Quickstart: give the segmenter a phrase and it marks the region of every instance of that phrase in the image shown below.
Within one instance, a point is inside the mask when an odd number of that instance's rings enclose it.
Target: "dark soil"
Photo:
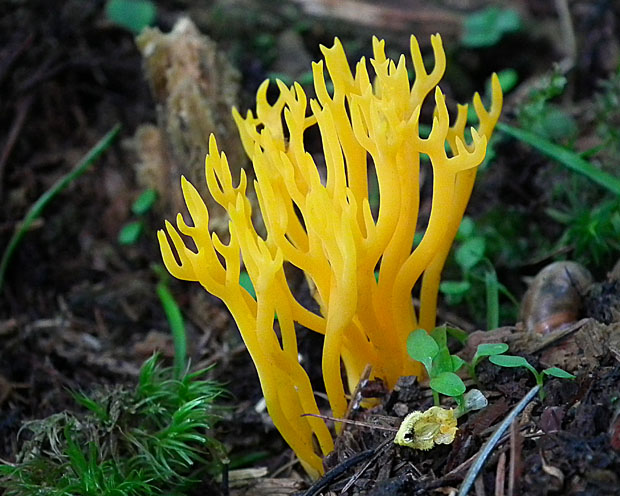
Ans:
[[[22,440],[18,434],[23,422],[65,410],[77,410],[69,390],[89,391],[101,385],[132,385],[143,361],[158,349],[170,364],[173,352],[168,323],[155,290],[159,278],[151,265],[161,263],[155,232],[171,214],[163,205],[141,217],[146,229],[137,243],[126,247],[116,241],[123,225],[135,219],[130,206],[142,191],[135,165],[140,162],[130,141],[139,125],[158,122],[158,109],[143,74],[142,59],[130,32],[106,20],[103,1],[70,0],[54,6],[43,0],[0,2],[0,206],[0,253],[32,204],[74,165],[116,122],[123,124],[122,136],[89,170],[53,200],[14,252],[0,296],[0,460],[14,462]],[[557,364],[575,372],[576,381],[547,380],[545,401],[533,400],[494,450],[475,486],[476,494],[579,495],[620,494],[620,364],[619,275],[606,277],[619,255],[614,249],[591,261],[572,244],[556,250],[563,227],[546,217],[545,210],[554,206],[548,184],[569,184],[571,175],[520,143],[505,139],[497,145],[495,161],[477,183],[468,212],[476,219],[502,218],[507,211],[526,220],[513,245],[494,261],[499,280],[520,299],[525,289],[524,279],[558,256],[581,255],[600,284],[589,291],[584,307],[606,338],[591,345],[597,354],[579,347],[564,364],[544,360],[564,339],[541,348],[525,345],[520,349],[538,369]],[[535,383],[529,372],[481,364],[481,388],[489,398],[488,408],[460,419],[456,442],[423,453],[394,445],[389,432],[347,425],[325,467],[341,473],[329,475],[313,491],[267,416],[255,408],[262,398],[254,367],[224,304],[194,285],[173,281],[169,285],[186,317],[190,357],[195,368],[214,365],[210,376],[226,384],[232,395],[231,412],[216,434],[241,466],[267,466],[270,476],[232,492],[236,494],[338,494],[348,484],[345,494],[379,495],[449,493],[457,490],[473,458],[494,429]],[[302,10],[303,1],[275,7],[268,1],[194,2],[161,0],[158,4],[158,26],[167,33],[181,15],[190,15],[202,32],[213,38],[241,75],[240,108],[252,106],[257,85],[274,72],[300,77],[299,63],[319,59],[318,43],[330,44],[335,35],[344,40],[352,60],[369,52],[371,33],[386,38],[393,53],[407,52],[409,32],[415,33],[426,51],[430,33],[442,32],[450,69],[442,86],[452,103],[469,99],[473,91],[483,87],[490,72],[514,67],[520,75],[520,88],[506,97],[503,119],[510,121],[530,88],[566,55],[553,2],[526,0],[508,2],[522,14],[527,28],[485,49],[467,49],[458,44],[464,16],[492,2],[470,0],[437,2],[432,9],[399,6],[400,2],[372,2],[384,15],[372,19],[338,18],[330,10],[314,16]],[[611,1],[569,1],[578,47],[560,105],[571,112],[585,131],[577,138],[578,150],[601,144],[594,130],[594,92],[618,69],[620,8]],[[364,422],[387,422],[394,426],[408,412],[432,405],[427,388],[406,377],[395,391],[387,392],[378,387],[366,394],[380,396],[379,406],[367,411],[354,411],[351,418]],[[314,385],[320,390],[320,337],[300,336],[300,345]],[[443,307],[439,315],[471,331],[484,325],[471,306]],[[290,46],[291,32],[299,45],[291,52],[282,49]]]
[[[608,355],[599,369],[589,374],[583,374],[574,382],[552,379],[545,386],[545,400],[535,399],[496,447],[487,463],[487,471],[481,475],[487,494],[501,494],[507,486],[516,494],[539,495],[562,494],[618,494],[618,470],[620,466],[617,399],[620,392],[620,367],[616,359]],[[459,422],[459,432],[453,444],[434,448],[432,452],[417,451],[391,443],[394,435],[363,426],[382,414],[394,418],[402,417],[402,410],[424,409],[432,405],[432,399],[420,400],[423,393],[415,383],[404,381],[399,390],[390,394],[381,407],[359,415],[360,426],[348,427],[339,440],[339,451],[327,461],[336,467],[350,464],[357,453],[368,453],[367,457],[359,461],[324,487],[338,494],[345,487],[350,487],[345,494],[391,495],[428,494],[433,491],[444,492],[457,487],[491,431],[506,415],[514,404],[527,393],[533,382],[525,373],[515,373],[488,365],[481,375],[481,384],[490,399],[489,406]],[[352,477],[356,482],[350,485]]]

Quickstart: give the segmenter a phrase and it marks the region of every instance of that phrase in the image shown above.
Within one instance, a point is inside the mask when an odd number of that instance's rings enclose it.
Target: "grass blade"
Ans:
[[[4,284],[6,272],[11,258],[19,244],[26,234],[34,221],[41,215],[43,211],[53,198],[66,188],[69,184],[82,175],[110,146],[121,130],[121,124],[116,124],[99,142],[95,144],[70,172],[63,176],[32,205],[26,214],[22,222],[16,230],[10,240],[2,256],[0,263],[0,292]]]
[[[180,309],[174,297],[167,286],[164,273],[161,267],[153,267],[154,271],[161,277],[156,287],[156,291],[171,329],[173,339],[174,355],[174,369],[176,378],[180,378],[186,373],[187,361],[187,340],[185,327],[183,317]]]
[[[490,267],[485,273],[486,302],[487,318],[487,330],[495,329],[499,327],[499,287],[496,273],[493,267]]]
[[[585,176],[597,184],[617,195],[620,195],[620,179],[617,178],[597,168],[574,152],[563,147],[555,144],[528,131],[511,126],[504,123],[498,123],[497,128],[501,131],[509,135],[530,145],[549,157],[556,160],[569,169]]]

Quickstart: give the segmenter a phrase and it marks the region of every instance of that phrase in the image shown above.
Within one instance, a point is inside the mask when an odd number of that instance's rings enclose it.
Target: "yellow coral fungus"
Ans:
[[[429,329],[434,326],[439,275],[470,195],[477,168],[485,156],[486,145],[501,111],[502,95],[496,75],[492,80],[492,102],[488,112],[476,93],[473,104],[481,125],[471,129],[471,143],[464,138],[468,106],[459,106],[455,122],[451,127],[445,98],[438,86],[446,65],[440,35],[431,38],[436,65],[430,73],[426,72],[416,38],[411,36],[411,50],[415,79],[410,86],[404,55],[396,62],[386,57],[384,42],[373,38],[373,83],[363,57],[351,72],[341,43],[337,40],[332,48],[321,47],[325,60],[313,65],[315,98],[308,101],[300,84],[289,88],[278,81],[279,97],[273,105],[267,101],[267,81],[258,89],[256,111],[244,117],[233,111],[246,153],[251,157],[256,177],[254,185],[267,236],[260,237],[252,223],[251,205],[246,195],[247,179],[243,172],[235,187],[225,158],[212,136],[206,161],[207,185],[212,196],[229,214],[230,241],[226,244],[208,230],[209,213],[195,188],[183,178],[182,189],[194,226],[187,225],[179,214],[176,229],[169,223],[158,234],[164,262],[170,273],[181,279],[195,281],[227,303],[255,364],[269,412],[276,426],[312,475],[322,474],[321,456],[334,449],[331,434],[322,420],[302,413],[319,413],[308,376],[298,361],[296,324],[324,335],[322,370],[326,390],[334,416],[344,415],[347,405],[341,362],[351,391],[368,363],[372,365],[373,377],[381,377],[392,387],[400,376],[421,373],[420,365],[407,356],[406,337],[419,326]],[[420,153],[431,158],[433,187],[432,208],[422,240],[414,247],[420,189]],[[307,309],[294,297],[285,278],[284,264],[290,264],[304,271],[320,308],[320,314]],[[320,173],[312,156],[304,148],[304,134],[311,127],[319,129],[324,152],[325,174]],[[418,123],[422,102],[432,91],[436,107],[430,134],[426,139],[419,136]],[[381,201],[375,216],[370,210],[368,181],[369,163],[374,167]],[[411,298],[412,287],[423,274],[419,323]],[[238,284],[242,261],[254,285],[256,299]],[[177,230],[193,239],[196,251],[186,247]],[[325,65],[334,87],[328,90],[324,75]]]

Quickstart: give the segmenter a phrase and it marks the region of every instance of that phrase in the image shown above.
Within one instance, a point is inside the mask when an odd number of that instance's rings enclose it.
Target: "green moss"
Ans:
[[[109,390],[100,390],[89,396],[74,392],[74,399],[88,410],[86,415],[79,415],[66,412],[26,423],[22,429],[30,434],[30,439],[23,444],[15,465],[0,465],[0,488],[4,488],[6,496],[44,495],[49,496],[72,495],[101,496],[175,494],[182,493],[201,479],[207,471],[215,472],[226,459],[222,446],[207,434],[219,418],[214,401],[224,392],[219,385],[200,379],[205,371],[186,373],[177,380],[173,369],[159,366],[156,355],[143,364],[136,389],[132,390],[120,387]]]

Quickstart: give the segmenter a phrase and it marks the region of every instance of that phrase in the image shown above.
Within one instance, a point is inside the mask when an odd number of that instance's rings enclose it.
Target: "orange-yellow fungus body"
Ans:
[[[468,201],[478,167],[486,154],[486,145],[501,111],[502,97],[497,77],[493,75],[491,108],[487,111],[476,93],[473,103],[480,125],[471,129],[471,143],[464,138],[468,106],[460,106],[452,127],[439,82],[445,70],[445,56],[439,34],[431,38],[436,65],[430,73],[426,73],[416,38],[411,36],[411,55],[416,79],[410,84],[404,55],[396,62],[386,57],[384,42],[373,38],[372,79],[365,58],[352,71],[338,39],[332,48],[322,47],[324,61],[313,64],[315,98],[308,101],[301,85],[286,86],[278,81],[279,97],[273,105],[267,101],[267,81],[258,89],[256,110],[243,117],[234,109],[234,115],[246,153],[252,161],[256,179],[253,183],[267,235],[259,236],[252,222],[251,204],[246,195],[247,179],[243,173],[235,187],[224,153],[220,153],[212,135],[206,162],[206,180],[211,195],[230,215],[230,239],[226,245],[208,228],[209,214],[196,189],[183,178],[182,189],[194,226],[187,225],[179,214],[176,228],[170,223],[158,235],[165,265],[175,277],[197,282],[228,305],[255,364],[269,412],[275,424],[311,475],[322,474],[321,456],[333,450],[332,436],[322,419],[301,414],[319,412],[308,376],[298,360],[296,324],[324,335],[322,370],[326,390],[334,417],[343,416],[348,404],[340,365],[344,364],[348,389],[353,390],[367,364],[372,365],[372,375],[393,386],[400,376],[421,373],[420,365],[407,356],[406,338],[416,327],[434,328],[439,276]],[[422,240],[414,247],[419,204],[420,154],[429,156],[433,182],[432,210]],[[304,271],[321,312],[315,313],[301,305],[290,290],[283,269],[288,263]],[[319,129],[326,172],[322,173],[304,147],[304,135],[311,126]],[[421,139],[418,129],[421,105],[428,95],[436,104],[430,136]],[[371,211],[368,180],[370,163],[379,189],[379,204],[375,216]],[[238,284],[242,262],[253,283],[256,299]],[[411,298],[412,287],[422,277],[420,316],[418,320]],[[196,252],[186,246],[178,232],[193,238]],[[326,68],[334,88],[328,91],[324,74]]]

